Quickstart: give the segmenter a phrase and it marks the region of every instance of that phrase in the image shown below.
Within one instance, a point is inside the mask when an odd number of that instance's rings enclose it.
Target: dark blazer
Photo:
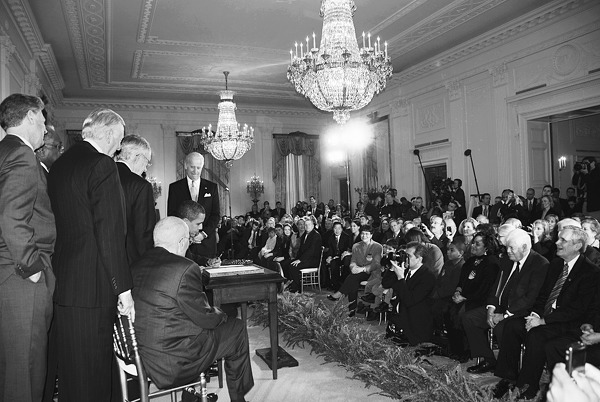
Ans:
[[[216,232],[220,219],[220,209],[218,188],[216,184],[202,178],[200,182],[198,196],[198,203],[204,207],[206,215],[203,224],[203,231],[209,236],[200,244],[192,244],[190,247],[194,254],[206,257],[216,257]],[[178,209],[182,202],[188,200],[192,200],[187,181],[187,177],[175,182],[170,184],[167,204],[167,216],[177,216]]]
[[[564,259],[557,257],[550,264],[546,278],[538,297],[533,307],[533,312],[544,318],[546,324],[555,323],[561,323],[566,324],[570,327],[578,327],[582,324],[586,317],[586,313],[592,304],[597,290],[600,277],[600,268],[594,265],[584,256],[580,255],[563,286],[556,302],[557,308],[545,317],[544,312],[546,302],[563,269],[564,263]]]
[[[428,267],[423,264],[417,271],[407,282],[405,279],[394,281],[392,276],[387,276],[388,279],[392,278],[392,283],[388,283],[382,284],[385,288],[391,287],[394,291],[394,295],[400,299],[396,310],[399,314],[399,320],[411,345],[429,341],[432,335],[433,325],[433,316],[431,310],[432,300],[432,296],[436,283],[436,278]]]
[[[503,298],[508,297],[508,306],[504,306],[506,310],[498,310],[500,306],[500,294],[504,288],[509,278],[514,262],[507,258],[500,259],[500,272],[492,288],[487,304],[495,306],[497,313],[502,313],[508,311],[516,316],[525,316],[530,312],[544,282],[549,264],[548,260],[539,254],[532,250],[517,274],[516,281],[510,289],[505,289],[505,292],[509,291],[509,295],[503,295]]]
[[[479,205],[473,209],[471,217],[475,219],[480,215],[484,214],[483,213],[483,205]],[[488,205],[487,216],[485,217],[489,218],[491,214],[492,206],[493,205]]]
[[[121,184],[125,198],[127,226],[126,243],[126,249],[128,260],[130,265],[138,259],[147,250],[153,247],[153,230],[156,223],[156,215],[154,205],[154,200],[152,186],[149,182],[131,171],[125,163],[117,162],[117,167]]]
[[[149,376],[160,388],[184,384],[196,380],[201,371],[213,363],[217,350],[214,337],[211,330],[227,320],[227,316],[209,305],[207,297],[203,290],[201,271],[198,265],[192,261],[172,253],[161,247],[156,247],[147,251],[131,268],[134,281],[133,297],[135,302],[136,314],[135,326],[142,359]]]
[[[500,268],[496,257],[491,255],[485,255],[480,257],[473,256],[468,259],[462,267],[458,287],[461,288],[461,295],[467,299],[465,303],[465,310],[468,311],[474,308],[484,306],[487,298]]]
[[[80,307],[116,307],[117,295],[132,288],[132,281],[125,248],[125,238],[126,224],[124,198],[116,165],[110,157],[99,152],[89,142],[83,141],[72,145],[53,165],[48,178],[48,190],[56,220],[57,233],[56,250],[52,261],[58,284],[54,297],[55,303],[65,306]]]
[[[313,229],[305,236],[301,237],[300,247],[296,256],[296,259],[301,260],[297,267],[300,269],[308,267],[319,267],[322,243],[321,237],[317,230]]]
[[[340,236],[339,242],[340,243],[336,242],[336,237],[333,233],[328,240],[328,249],[326,257],[340,257],[344,251],[352,251],[352,242],[350,238],[343,230]]]
[[[20,277],[26,278],[47,268],[51,268],[51,258],[54,248],[56,236],[55,220],[47,193],[45,172],[33,152],[19,137],[12,135],[7,135],[0,143],[0,284],[4,282],[8,277],[16,272]]]

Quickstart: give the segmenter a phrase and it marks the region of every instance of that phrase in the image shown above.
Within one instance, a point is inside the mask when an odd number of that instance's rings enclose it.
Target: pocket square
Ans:
[[[205,193],[204,195],[205,199],[207,197],[211,197],[211,193]]]

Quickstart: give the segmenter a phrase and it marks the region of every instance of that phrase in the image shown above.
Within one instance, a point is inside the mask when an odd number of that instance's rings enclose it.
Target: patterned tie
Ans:
[[[568,274],[568,264],[565,262],[563,269],[553,288],[549,297],[545,305],[544,316],[546,316],[552,312],[552,306],[557,299],[567,278]]]
[[[408,281],[411,277],[411,271],[409,270],[408,269],[405,277],[405,281],[408,282]]]
[[[488,206],[486,205],[484,205],[483,210],[483,215],[486,217],[488,217]]]

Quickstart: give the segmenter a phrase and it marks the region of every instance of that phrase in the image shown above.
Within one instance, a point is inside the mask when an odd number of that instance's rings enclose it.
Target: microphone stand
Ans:
[[[481,201],[481,194],[479,188],[475,170],[474,164],[472,156],[472,152],[471,149],[468,149],[464,151],[464,155],[469,157],[470,159],[473,172],[476,186],[478,200]]]
[[[419,161],[420,166],[423,174],[426,187],[428,195],[431,197],[431,192],[428,183],[427,179],[422,162],[420,156],[420,152],[418,149],[414,149],[416,150],[413,150],[413,154],[417,156]]]
[[[234,249],[233,230],[233,226],[232,222],[233,218],[232,214],[231,197],[231,193],[229,187],[224,188],[228,193],[229,212],[229,216],[231,220],[230,225],[230,233],[229,233],[231,240],[231,248],[228,253],[228,259],[233,260],[234,258]]]

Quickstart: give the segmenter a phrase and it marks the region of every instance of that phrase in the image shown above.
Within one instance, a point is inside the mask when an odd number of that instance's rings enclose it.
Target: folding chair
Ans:
[[[321,290],[320,277],[324,247],[321,247],[321,250],[318,267],[300,269],[301,277],[301,293],[303,293],[303,288],[306,284],[306,286],[311,286],[318,285],[319,291]]]

